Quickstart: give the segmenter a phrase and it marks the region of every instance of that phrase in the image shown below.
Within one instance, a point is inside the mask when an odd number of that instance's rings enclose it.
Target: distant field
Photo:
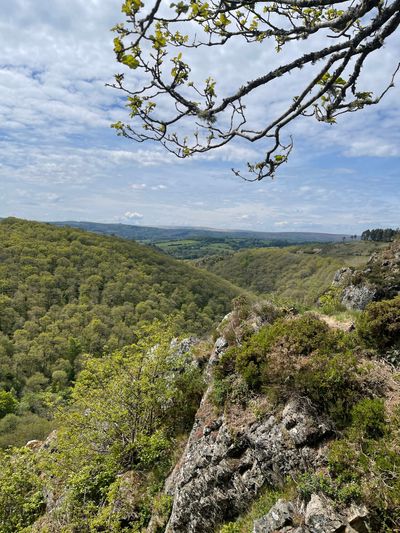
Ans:
[[[222,230],[210,228],[188,227],[156,227],[122,224],[114,224],[73,221],[51,223],[60,226],[68,226],[106,235],[112,235],[152,245],[175,257],[183,259],[195,259],[200,257],[242,249],[275,246],[285,246],[304,243],[326,243],[341,242],[343,238],[349,239],[349,235],[309,232],[265,232],[242,230]]]
[[[345,266],[351,266],[358,267],[364,265],[374,251],[388,246],[387,243],[378,243],[359,241],[346,243],[294,246],[283,248],[275,248],[243,250],[229,255],[204,258],[194,262],[197,266],[204,268],[233,283],[257,294],[273,296],[279,295],[282,299],[308,305],[312,305],[323,291],[330,286],[335,271]]]
[[[264,248],[274,246],[287,246],[290,244],[285,241],[272,241],[244,238],[223,238],[219,239],[215,238],[198,238],[194,239],[189,239],[162,241],[157,241],[150,243],[155,247],[170,255],[180,259],[196,259],[216,255],[225,255],[230,254],[241,249],[256,248]]]
[[[376,251],[388,247],[389,243],[365,241],[351,241],[347,242],[335,243],[316,245],[305,245],[298,247],[291,247],[288,250],[298,253],[311,254],[315,254],[314,250],[319,250],[317,255],[321,257],[332,258],[342,261],[344,261],[347,266],[352,266],[357,267],[366,263],[371,255]]]

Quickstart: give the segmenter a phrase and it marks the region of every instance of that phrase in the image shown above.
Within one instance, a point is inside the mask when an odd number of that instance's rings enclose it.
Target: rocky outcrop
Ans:
[[[351,268],[342,268],[336,272],[333,279],[332,286],[341,289],[340,298],[341,304],[349,310],[363,310],[372,301],[376,298],[377,290],[374,286],[364,281],[360,283],[360,273]],[[354,283],[356,279],[358,279],[358,284]]]
[[[245,510],[265,484],[280,486],[286,477],[298,472],[317,467],[321,460],[320,448],[331,429],[327,423],[319,418],[314,410],[305,401],[291,400],[281,412],[267,413],[261,420],[257,420],[250,412],[239,412],[234,420],[229,420],[225,415],[216,416],[207,395],[200,408],[184,454],[167,484],[167,492],[174,497],[173,508],[166,531],[170,532],[201,533],[213,530],[218,523],[227,520],[233,519]]]
[[[351,282],[351,279],[354,272],[354,269],[347,267],[345,267],[340,269],[335,272],[332,284],[334,286],[343,286]]]
[[[377,292],[376,288],[363,284],[357,286],[351,284],[344,289],[342,295],[341,302],[347,309],[352,310],[356,309],[360,310],[364,310],[368,304],[374,300],[376,296]]]
[[[335,273],[332,286],[341,289],[340,299],[342,304],[348,309],[363,310],[370,302],[379,300],[392,298],[400,293],[400,239],[395,241],[386,249],[375,252],[368,261],[367,267],[363,270],[355,270],[352,268],[342,268]]]
[[[369,531],[368,526],[368,512],[364,506],[357,506],[353,505],[348,508],[336,510],[332,501],[325,497],[323,498],[316,494],[313,494],[307,506],[299,506],[292,502],[287,502],[280,500],[271,508],[268,514],[254,522],[253,533],[366,533]]]

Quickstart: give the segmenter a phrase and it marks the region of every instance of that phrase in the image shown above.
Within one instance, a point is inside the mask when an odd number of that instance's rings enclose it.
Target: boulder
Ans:
[[[38,440],[34,439],[35,440],[31,440],[26,443],[25,446],[26,447],[32,450],[37,450],[41,448],[43,444],[43,441]]]
[[[305,513],[305,523],[310,533],[335,533],[344,532],[346,527],[341,516],[334,509],[332,504],[328,500],[317,495],[313,494],[310,501],[307,506]]]
[[[358,533],[368,533],[369,531],[367,524],[368,516],[368,512],[367,508],[363,505],[357,505],[353,504],[347,511],[347,515],[346,516],[348,524],[346,531],[346,533],[349,532],[354,531]]]
[[[343,290],[341,301],[344,306],[349,309],[363,310],[368,304],[374,300],[377,292],[375,288],[370,287],[366,285],[350,285]]]
[[[346,285],[349,283],[354,272],[354,269],[345,267],[340,269],[335,272],[333,280],[332,285],[337,286],[341,286]]]
[[[285,502],[284,500],[280,499],[271,509],[267,515],[254,522],[253,533],[273,533],[276,531],[281,531],[284,527],[293,525],[293,517],[295,513],[295,506],[290,502]]]
[[[368,512],[365,506],[357,506],[353,503],[349,508],[338,511],[334,508],[333,501],[326,497],[322,497],[317,494],[312,494],[311,498],[305,509],[303,505],[300,506],[293,502],[278,501],[265,516],[255,521],[253,527],[253,533],[369,533],[370,529],[367,526]]]
[[[226,339],[223,337],[218,337],[214,345],[214,350],[216,354],[220,354],[228,347],[228,343]]]

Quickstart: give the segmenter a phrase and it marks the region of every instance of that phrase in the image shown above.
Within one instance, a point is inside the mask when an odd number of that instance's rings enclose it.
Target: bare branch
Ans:
[[[333,2],[326,0],[255,0],[251,2],[240,0],[180,0],[167,7],[159,0],[146,10],[141,0],[125,0],[122,9],[126,16],[126,22],[115,27],[114,49],[118,61],[127,68],[140,73],[141,82],[135,87],[127,86],[124,74],[117,74],[113,86],[124,94],[132,123],[113,123],[118,134],[139,142],[150,140],[159,142],[170,152],[181,158],[219,148],[239,138],[249,142],[266,141],[270,146],[261,162],[247,163],[247,174],[234,170],[235,174],[249,181],[260,180],[268,176],[273,177],[279,166],[287,161],[293,147],[292,137],[288,142],[281,141],[282,133],[298,116],[313,117],[317,120],[333,124],[340,115],[357,111],[367,106],[377,104],[394,85],[394,79],[400,68],[400,64],[395,68],[391,81],[377,98],[371,91],[358,89],[361,71],[370,55],[382,48],[387,38],[398,29],[400,21],[400,0],[337,0]],[[193,79],[190,65],[182,55],[185,50],[203,47],[228,46],[231,40],[243,39],[249,45],[273,41],[278,52],[291,42],[310,39],[317,34],[326,39],[326,45],[305,53],[242,84],[233,93],[223,96],[217,95],[218,81],[208,77],[201,86]],[[322,64],[296,96],[294,94],[285,111],[257,128],[252,127],[246,113],[246,99],[256,91],[269,87],[271,83],[318,63]]]

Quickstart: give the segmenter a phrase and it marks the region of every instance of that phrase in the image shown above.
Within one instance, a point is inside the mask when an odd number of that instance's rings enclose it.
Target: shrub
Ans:
[[[323,313],[330,315],[344,310],[346,308],[341,304],[340,297],[340,289],[337,287],[330,287],[324,294],[319,297],[318,302],[320,306]]]
[[[380,399],[363,399],[352,408],[352,424],[345,432],[342,439],[331,443],[328,458],[328,470],[325,475],[326,481],[326,486],[321,487],[321,491],[338,500],[346,495],[350,500],[361,498],[369,510],[371,521],[371,531],[381,532],[396,531],[400,521],[400,458],[398,451],[400,443],[399,422],[396,415],[386,424],[385,417],[384,402]],[[332,486],[336,487],[336,494],[331,491]]]
[[[7,392],[3,390],[4,391],[0,391],[0,418],[2,418],[8,414],[17,412],[16,411],[18,406],[18,402],[15,398],[13,394],[11,392]]]
[[[9,453],[0,453],[0,531],[3,533],[13,533],[24,530],[36,520],[44,510],[44,502],[42,489],[44,484],[40,478],[36,455],[26,448],[16,449]]]
[[[330,330],[326,323],[309,314],[290,320],[279,319],[274,324],[263,328],[240,347],[231,348],[224,353],[215,369],[215,397],[219,405],[231,397],[231,388],[236,382],[232,376],[238,374],[245,382],[250,390],[257,391],[276,388],[280,397],[296,392],[306,395],[336,420],[339,425],[347,424],[351,407],[361,397],[358,375],[360,371],[356,358],[349,349],[353,344],[351,335],[341,332]]]
[[[257,388],[266,380],[270,380],[275,373],[272,367],[270,353],[275,352],[286,352],[297,357],[310,355],[315,350],[322,347],[327,348],[331,341],[330,331],[326,324],[312,315],[307,314],[298,318],[289,320],[285,319],[279,319],[273,325],[264,327],[249,340],[244,346],[229,352],[222,363],[224,365],[228,359],[234,357],[236,371],[240,373],[252,388]],[[277,358],[282,360],[283,366],[287,366],[287,361],[284,361],[285,356]],[[281,370],[279,367],[277,374],[280,374]],[[275,360],[275,365],[279,362]]]
[[[400,295],[390,300],[385,300],[378,302],[370,303],[360,317],[357,324],[357,332],[364,343],[368,346],[383,350],[393,347],[400,346]]]
[[[322,354],[318,352],[314,353],[301,369],[293,375],[295,389],[300,393],[307,395],[316,405],[327,412],[339,427],[344,427],[349,421],[351,408],[362,394],[359,378],[360,370],[356,358],[351,352],[347,351],[332,355]]]
[[[232,302],[233,311],[237,314],[239,319],[242,320],[246,320],[249,316],[251,312],[251,302],[250,302],[248,297],[244,295],[240,295],[233,299]]]
[[[306,473],[299,477],[297,488],[300,496],[303,500],[308,501],[313,493],[322,493],[340,503],[347,503],[353,500],[359,499],[361,495],[361,491],[359,485],[353,481],[346,484],[342,484],[325,473]]]
[[[351,412],[352,426],[358,435],[364,436],[368,438],[376,439],[383,436],[387,427],[384,401],[378,398],[372,399],[366,398],[354,405]]]
[[[268,336],[268,340],[271,346],[279,340],[281,343],[284,342],[291,348],[291,351],[295,352],[299,355],[308,355],[315,350],[325,347],[330,343],[330,331],[327,324],[311,314],[306,314],[298,318],[290,320],[279,320],[271,328]]]

